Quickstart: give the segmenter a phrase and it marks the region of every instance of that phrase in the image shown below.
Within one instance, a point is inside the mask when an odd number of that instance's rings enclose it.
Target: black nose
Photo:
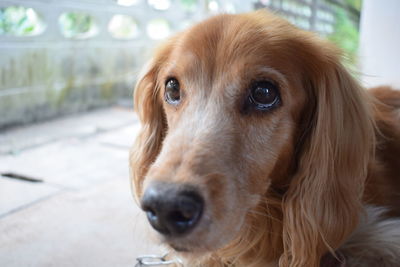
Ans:
[[[203,200],[194,188],[165,183],[156,183],[147,188],[141,202],[142,208],[146,213],[148,220],[154,229],[165,235],[176,236],[185,234],[195,227],[195,226],[201,217],[203,209]]]

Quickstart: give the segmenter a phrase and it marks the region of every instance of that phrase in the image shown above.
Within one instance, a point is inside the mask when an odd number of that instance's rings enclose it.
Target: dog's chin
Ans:
[[[213,247],[206,245],[208,244],[203,244],[200,242],[166,242],[166,244],[179,254],[202,254],[210,252],[218,248]]]
[[[221,237],[217,238],[214,236],[208,237],[203,235],[202,237],[198,237],[194,236],[191,239],[189,236],[184,238],[174,239],[169,240],[164,238],[163,243],[170,247],[178,253],[183,254],[189,255],[188,254],[201,256],[203,254],[214,252],[226,246],[232,241],[233,237]]]
[[[199,260],[200,259],[209,257],[209,255],[216,251],[214,250],[208,250],[201,247],[187,247],[179,245],[169,245],[169,247],[173,249],[175,255],[182,260],[186,262],[190,262]]]
[[[165,239],[164,238],[163,243],[171,248],[180,254],[205,254],[216,250],[220,248],[226,244],[221,243],[217,244],[213,242],[206,242],[209,240],[203,240],[202,238],[194,237],[192,238],[186,237],[182,239],[175,239],[171,240]]]

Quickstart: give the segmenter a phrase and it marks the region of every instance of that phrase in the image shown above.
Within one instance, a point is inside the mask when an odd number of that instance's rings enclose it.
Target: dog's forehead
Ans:
[[[189,52],[197,58],[204,60],[207,59],[220,63],[227,62],[245,56],[259,55],[258,50],[267,45],[268,41],[264,33],[263,25],[255,20],[236,15],[222,15],[205,21],[186,31],[181,37],[178,43],[177,48],[183,52]]]
[[[284,32],[292,29],[290,25],[283,21],[277,20],[271,21],[255,17],[243,15],[221,15],[205,21],[182,33],[176,41],[172,48],[167,65],[167,70],[172,72],[171,77],[175,72],[183,73],[189,77],[198,77],[199,73],[211,78],[214,76],[221,77],[221,74],[234,76],[238,73],[258,65],[259,68],[268,67],[280,64],[287,59],[289,49],[285,49],[291,42],[287,37]]]

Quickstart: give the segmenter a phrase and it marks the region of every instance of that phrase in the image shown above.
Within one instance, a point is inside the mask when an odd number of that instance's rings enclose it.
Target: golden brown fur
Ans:
[[[363,89],[342,66],[340,53],[335,47],[312,34],[298,29],[281,19],[262,11],[247,14],[217,16],[171,38],[157,51],[137,84],[134,95],[134,104],[143,127],[131,152],[130,162],[134,189],[138,200],[151,181],[165,181],[196,186],[206,198],[206,211],[201,223],[189,236],[164,241],[174,247],[184,247],[188,252],[180,254],[193,266],[319,266],[322,256],[341,247],[355,230],[363,213],[364,203],[391,207],[390,215],[400,215],[400,93],[387,88],[375,89],[369,92]],[[279,108],[265,113],[246,113],[240,108],[248,83],[259,78],[271,79],[279,84],[282,104]],[[173,107],[164,102],[164,82],[169,77],[178,77],[185,91],[185,98],[179,106]]]

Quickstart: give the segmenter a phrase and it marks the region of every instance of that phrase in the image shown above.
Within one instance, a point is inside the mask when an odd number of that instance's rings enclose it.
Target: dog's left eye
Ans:
[[[174,78],[170,78],[172,79],[167,80],[165,87],[165,99],[169,104],[176,105],[180,102],[181,97],[180,88],[179,82]]]
[[[252,84],[250,93],[249,98],[250,103],[254,105],[256,109],[261,110],[268,110],[274,107],[279,104],[280,100],[279,91],[276,85],[268,81],[260,81]]]

